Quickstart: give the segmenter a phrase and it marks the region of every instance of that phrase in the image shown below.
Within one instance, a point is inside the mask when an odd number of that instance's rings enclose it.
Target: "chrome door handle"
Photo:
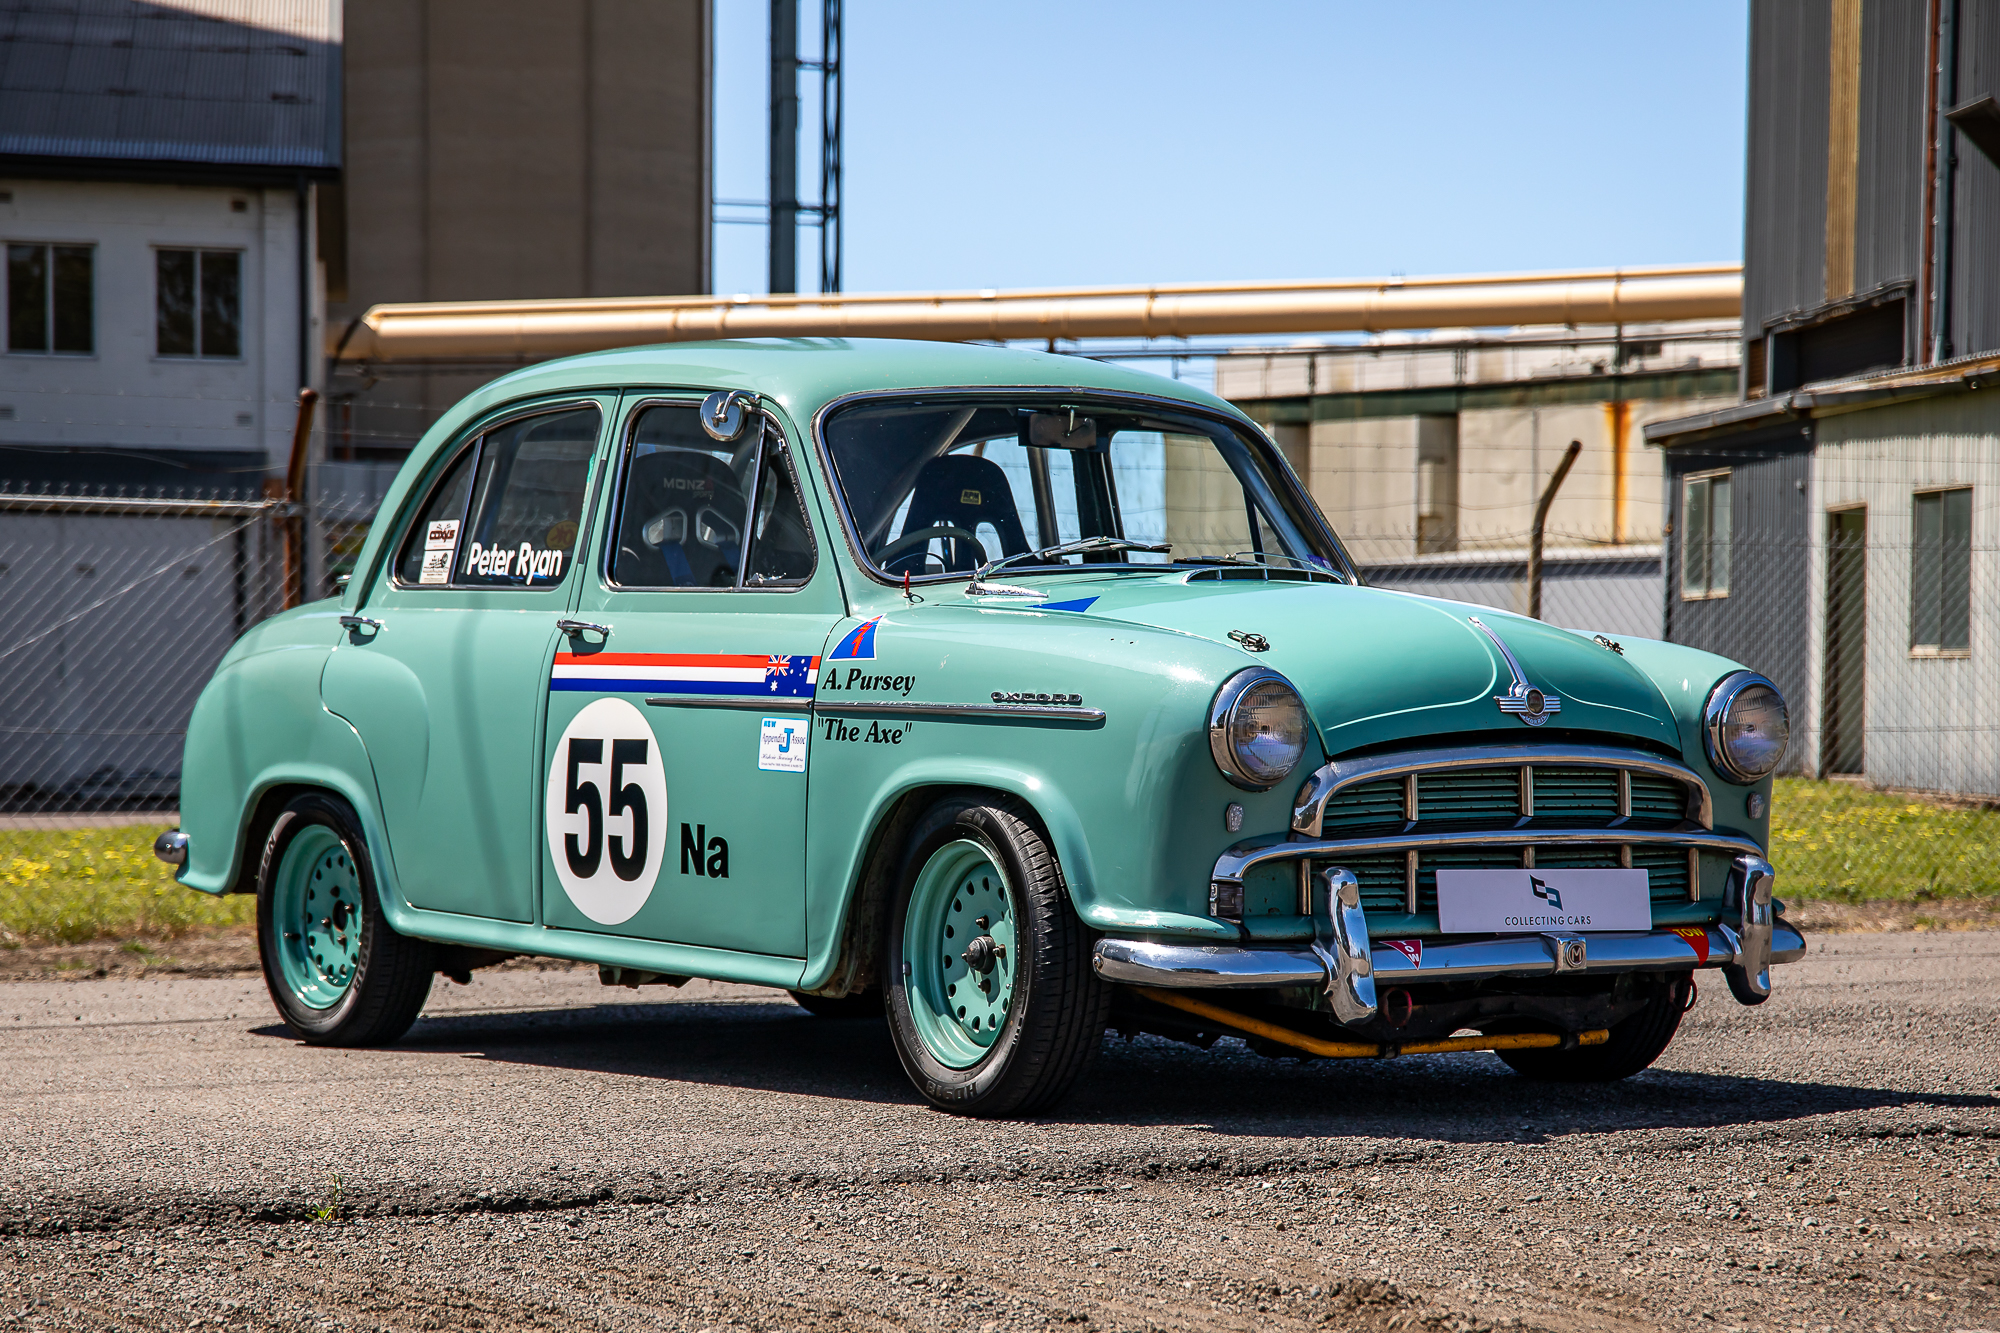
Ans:
[[[342,628],[352,631],[367,630],[379,632],[383,627],[383,621],[364,616],[352,614],[344,614],[339,617],[339,622]]]
[[[556,627],[569,636],[579,636],[586,633],[596,633],[608,639],[612,631],[611,626],[567,618],[556,621]]]

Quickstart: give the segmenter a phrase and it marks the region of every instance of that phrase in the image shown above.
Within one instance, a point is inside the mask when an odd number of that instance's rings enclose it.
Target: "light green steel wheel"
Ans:
[[[950,1069],[966,1069],[978,1063],[998,1039],[1013,1005],[1019,956],[1017,946],[1018,907],[1008,878],[983,845],[962,839],[940,846],[925,864],[911,891],[901,945],[910,969],[907,988],[911,1018],[928,1054]]]
[[[315,1010],[332,1009],[347,993],[357,975],[361,949],[362,888],[359,874],[344,843],[330,827],[314,824],[303,829],[285,849],[273,883],[272,920],[278,931],[275,952],[284,984],[302,1005]]]

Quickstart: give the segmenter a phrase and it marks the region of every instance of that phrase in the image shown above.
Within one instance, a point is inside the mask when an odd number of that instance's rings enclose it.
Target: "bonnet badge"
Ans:
[[[1517,716],[1528,726],[1541,726],[1551,714],[1560,712],[1561,701],[1558,696],[1530,684],[1521,667],[1509,648],[1493,630],[1476,617],[1468,617],[1470,623],[1492,640],[1504,659],[1512,677],[1512,685],[1506,693],[1494,698],[1501,712]]]

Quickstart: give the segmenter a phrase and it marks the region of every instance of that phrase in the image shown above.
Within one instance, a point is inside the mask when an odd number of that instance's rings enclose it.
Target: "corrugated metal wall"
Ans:
[[[1684,529],[1682,478],[1689,474],[1728,467],[1732,475],[1732,568],[1728,597],[1683,601],[1680,596],[1680,542],[1671,534],[1666,542],[1665,639],[1726,656],[1770,677],[1796,711],[1808,697],[1809,636],[1802,632],[1802,610],[1810,593],[1809,483],[1813,440],[1809,426],[1792,423],[1730,441],[1727,448],[1697,445],[1673,449],[1666,454],[1669,509],[1675,535]],[[1796,771],[1803,747],[1796,739],[1782,771]],[[1794,717],[1795,736],[1804,729]]]
[[[1749,80],[1743,321],[1746,340],[1760,336],[1763,322],[1784,312],[1815,306],[1824,300],[1828,90],[1831,13],[1829,3],[1797,3],[1792,0],[1755,0],[1750,13]]]
[[[1959,137],[1954,193],[1954,222],[1951,309],[1951,354],[1963,355],[2000,348],[2000,168]],[[2000,0],[1959,0],[1957,104],[1988,95],[2000,95]]]
[[[1928,0],[1863,0],[1854,286],[1857,292],[1920,275],[1924,223],[1928,215],[1924,169],[1927,123]]]

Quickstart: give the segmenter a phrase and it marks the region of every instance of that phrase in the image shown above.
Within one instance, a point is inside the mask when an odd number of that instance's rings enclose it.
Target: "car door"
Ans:
[[[482,424],[440,455],[406,524],[356,610],[364,621],[346,634],[329,657],[321,682],[326,706],[356,727],[373,764],[397,875],[407,901],[419,908],[520,922],[534,919],[542,704],[562,616],[578,581],[579,529],[615,395],[575,398],[514,410]]]
[[[821,561],[784,438],[766,416],[749,412],[739,435],[722,440],[705,430],[693,398],[628,399],[591,566],[572,615],[582,629],[557,652],[546,687],[543,920],[550,926],[780,956],[804,956],[804,844],[810,707],[819,652],[844,606],[831,563]]]

